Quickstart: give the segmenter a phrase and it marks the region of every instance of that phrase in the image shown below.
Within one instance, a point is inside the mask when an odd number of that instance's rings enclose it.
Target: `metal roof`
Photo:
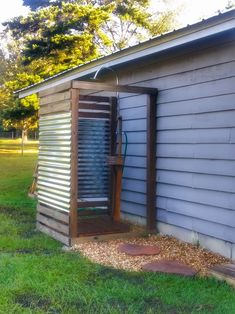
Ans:
[[[194,24],[154,37],[149,40],[140,43],[134,46],[126,48],[106,56],[102,57],[96,59],[78,66],[74,67],[50,77],[40,82],[17,91],[20,98],[24,97],[72,80],[81,78],[87,75],[90,75],[94,73],[102,66],[109,66],[107,67],[119,66],[137,59],[148,56],[185,44],[217,34],[226,31],[235,29],[235,10],[231,10],[224,13],[220,13],[217,15]]]

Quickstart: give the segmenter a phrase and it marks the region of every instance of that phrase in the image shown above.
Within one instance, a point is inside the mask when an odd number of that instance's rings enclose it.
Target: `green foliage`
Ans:
[[[1,125],[6,129],[16,128],[22,130],[24,130],[37,127],[37,112],[39,105],[38,99],[36,95],[32,95],[20,100],[17,96],[13,94],[15,90],[20,89],[32,84],[39,82],[41,79],[40,75],[33,74],[32,68],[22,66],[21,61],[20,53],[18,51],[18,45],[14,45],[13,41],[8,41],[9,48],[11,53],[6,57],[2,51],[2,62],[3,64],[1,74],[2,83],[0,87],[0,117]]]
[[[34,108],[34,107],[27,104],[28,105],[27,107],[23,106],[18,106],[10,107],[4,110],[2,114],[3,120],[3,125],[6,129],[10,129],[14,128],[19,130],[26,131],[30,129],[34,129],[37,128],[37,112]]]
[[[60,6],[52,6],[30,13],[26,18],[22,17],[15,18],[11,22],[7,23],[7,28],[11,33],[13,37],[22,42],[23,47],[23,65],[31,64],[35,72],[44,78],[46,77],[93,59],[99,56],[96,42],[101,40],[100,34],[105,38],[105,34],[101,34],[100,29],[102,25],[109,17],[108,7],[95,7],[91,5],[80,5],[77,3],[64,3]]]

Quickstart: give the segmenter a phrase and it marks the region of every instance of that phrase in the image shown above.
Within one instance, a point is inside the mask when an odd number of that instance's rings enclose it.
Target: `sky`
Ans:
[[[210,16],[215,15],[218,10],[223,10],[228,2],[228,0],[168,0],[169,4],[168,3],[169,7],[176,7],[183,4],[182,12],[179,18],[179,21],[182,26],[186,24],[191,24],[199,20]],[[1,23],[13,17],[26,14],[28,11],[28,9],[22,6],[22,0],[0,0],[0,23]],[[159,0],[151,0],[154,8],[159,7]]]

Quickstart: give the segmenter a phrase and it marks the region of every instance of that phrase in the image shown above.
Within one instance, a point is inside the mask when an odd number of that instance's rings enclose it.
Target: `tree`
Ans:
[[[35,1],[29,0],[25,0],[24,4],[28,6],[33,10],[26,18],[22,17],[18,17],[9,22],[5,23],[6,30],[11,33],[14,39],[20,42],[24,65],[32,64],[37,74],[44,78],[52,75],[72,67],[94,59],[105,54],[119,50],[155,35],[167,31],[172,27],[174,20],[175,13],[173,12],[151,14],[149,0],[70,0],[39,0]]]
[[[68,3],[62,2],[60,6],[51,6],[30,13],[26,18],[22,17],[18,17],[7,23],[5,23],[6,31],[12,34],[13,38],[19,42],[22,47],[23,65],[32,65],[38,75],[44,78],[91,60],[99,56],[97,45],[97,41],[101,40],[105,40],[105,34],[100,31],[100,27],[109,17],[108,7],[95,7],[91,5],[80,5],[77,3]]]
[[[32,67],[31,69],[21,65],[21,59],[18,47],[15,42],[8,39],[8,46],[9,52],[7,56],[2,49],[0,55],[0,71],[1,76],[0,81],[0,120],[3,127],[8,130],[14,128],[22,131],[22,137],[25,141],[27,138],[27,133],[28,129],[36,128],[37,112],[39,105],[37,95],[32,95],[21,100],[14,94],[14,91],[35,83],[40,81],[42,79],[37,75],[33,74]]]
[[[108,37],[111,43],[111,45],[101,48],[108,53],[117,51],[138,43],[138,42],[149,39],[151,37],[168,31],[174,27],[176,12],[170,10],[163,12],[152,13],[149,0],[98,0],[100,1],[94,0],[93,3],[99,3],[99,5],[112,5],[111,17],[104,25],[103,30]]]
[[[235,7],[235,1],[233,0],[229,0],[226,6],[226,9],[231,9]]]

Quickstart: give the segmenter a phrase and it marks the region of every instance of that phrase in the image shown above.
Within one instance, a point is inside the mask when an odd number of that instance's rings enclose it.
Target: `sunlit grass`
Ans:
[[[20,138],[18,139],[1,139],[0,137],[0,154],[21,154],[22,152],[22,142]],[[23,153],[26,154],[36,154],[38,151],[38,141],[34,140],[28,140],[28,141],[24,143],[23,149]]]

